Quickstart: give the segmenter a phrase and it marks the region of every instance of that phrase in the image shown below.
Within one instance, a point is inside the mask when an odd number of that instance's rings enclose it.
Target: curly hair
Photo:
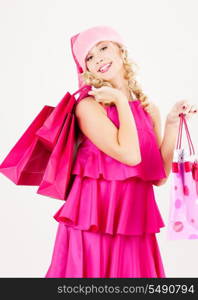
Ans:
[[[135,68],[139,69],[138,68],[137,64],[128,57],[128,53],[127,49],[123,46],[116,42],[112,42],[115,44],[119,47],[121,51],[121,55],[123,62],[123,66],[125,71],[124,78],[128,81],[128,85],[130,92],[134,94],[136,98],[143,102],[144,101],[148,99],[148,98],[143,92],[141,86],[140,86],[135,78],[136,72],[135,73]],[[84,71],[80,76],[85,84],[95,86],[93,87],[98,88],[104,86],[108,86],[113,87],[112,84],[108,81],[101,79],[95,77],[94,74],[89,71]]]

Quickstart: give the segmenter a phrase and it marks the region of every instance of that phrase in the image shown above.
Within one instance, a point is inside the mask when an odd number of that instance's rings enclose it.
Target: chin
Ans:
[[[108,81],[114,79],[116,77],[117,73],[121,72],[118,70],[113,69],[108,72],[104,73],[100,73],[95,76],[99,79]]]
[[[116,75],[116,74],[115,70],[114,72],[110,71],[112,72],[103,73],[101,77],[100,75],[100,78],[105,80],[109,80],[113,79]]]

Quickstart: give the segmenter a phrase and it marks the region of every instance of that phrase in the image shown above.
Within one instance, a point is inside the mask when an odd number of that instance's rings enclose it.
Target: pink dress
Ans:
[[[65,202],[55,214],[54,219],[59,222],[50,266],[45,277],[68,278],[78,277],[113,278],[121,277],[130,278],[134,277],[139,278],[166,277],[158,244],[155,233],[160,232],[160,228],[165,226],[156,203],[154,193],[152,181],[166,177],[161,154],[158,148],[151,118],[143,108],[139,100],[134,100],[129,102],[136,124],[138,132],[142,161],[135,166],[128,166],[107,155],[96,147],[88,138],[81,133],[83,139],[78,149],[72,173],[76,175],[68,196]],[[119,128],[119,120],[116,105],[106,107],[108,117]]]

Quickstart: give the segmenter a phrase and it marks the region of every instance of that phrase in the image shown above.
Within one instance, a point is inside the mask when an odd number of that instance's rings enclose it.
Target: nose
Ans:
[[[98,65],[99,64],[103,61],[102,57],[96,64]]]

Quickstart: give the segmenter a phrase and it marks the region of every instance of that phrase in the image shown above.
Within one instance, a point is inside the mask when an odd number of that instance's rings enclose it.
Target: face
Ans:
[[[98,78],[100,78],[106,80],[110,80],[115,77],[122,72],[123,72],[123,62],[121,56],[121,51],[119,47],[114,43],[110,41],[103,41],[98,43],[93,47],[91,49],[88,53],[85,59],[86,66],[87,70],[91,72]],[[104,70],[100,70],[101,66],[105,64],[109,64],[110,62],[111,66]]]

